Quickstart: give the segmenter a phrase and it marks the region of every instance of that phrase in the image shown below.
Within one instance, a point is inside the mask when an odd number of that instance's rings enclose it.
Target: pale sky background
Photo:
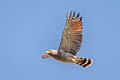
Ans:
[[[5,0],[1,0],[0,3],[0,80],[120,80],[120,0],[58,0]],[[58,49],[60,43],[61,37],[62,32],[66,21],[66,13],[72,11],[80,12],[83,18],[83,43],[81,48],[77,55],[78,56],[91,58],[95,61],[93,65],[86,69],[80,66],[75,64],[63,63],[50,58],[48,59],[42,59],[41,56],[46,50],[51,49]]]

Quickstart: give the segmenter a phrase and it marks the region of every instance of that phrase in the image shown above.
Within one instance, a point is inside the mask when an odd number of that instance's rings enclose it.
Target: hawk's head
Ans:
[[[53,50],[51,49],[49,50],[48,51],[47,49],[46,54],[49,54],[53,52]]]
[[[48,58],[48,57],[53,55],[53,56],[57,54],[58,52],[59,51],[52,49],[50,49],[46,51],[42,56],[42,58]]]

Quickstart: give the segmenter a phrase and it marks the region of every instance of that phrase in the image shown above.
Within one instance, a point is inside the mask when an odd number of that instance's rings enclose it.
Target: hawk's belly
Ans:
[[[55,59],[58,60],[62,62],[70,63],[74,63],[76,61],[74,59],[70,58],[66,59]]]
[[[61,53],[61,54],[54,56],[50,56],[52,57],[57,60],[58,60],[62,62],[70,63],[74,63],[75,62],[74,55],[73,55],[69,53]]]

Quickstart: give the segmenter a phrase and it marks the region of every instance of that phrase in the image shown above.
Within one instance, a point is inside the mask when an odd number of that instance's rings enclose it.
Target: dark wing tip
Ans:
[[[80,18],[80,21],[82,21],[82,15]]]
[[[76,17],[77,18],[79,18],[80,13],[78,13]]]
[[[79,18],[81,22],[82,21],[82,16],[80,17],[80,13],[77,14],[77,16],[75,10],[72,15],[72,11],[70,11],[69,19],[71,19],[72,17],[74,17],[78,19]],[[80,17],[80,18],[79,17]]]
[[[74,18],[76,14],[76,13],[74,10],[73,15]]]
[[[82,21],[82,16],[80,16],[80,13],[77,13],[77,16],[75,10],[74,12],[70,11],[70,13],[67,13],[67,18],[66,22],[68,23],[68,21],[74,19],[79,19],[77,20]]]

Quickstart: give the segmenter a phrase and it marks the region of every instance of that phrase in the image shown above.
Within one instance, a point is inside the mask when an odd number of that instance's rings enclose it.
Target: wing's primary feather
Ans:
[[[76,55],[76,54],[80,48],[82,41],[82,17],[79,18],[79,14],[80,16],[79,12],[76,17],[75,15],[75,10],[72,17],[72,12],[70,12],[70,16],[68,12],[67,14],[66,25],[65,24],[64,30],[62,34],[61,42],[58,50],[60,52],[58,53],[63,52],[68,52],[74,55]]]

